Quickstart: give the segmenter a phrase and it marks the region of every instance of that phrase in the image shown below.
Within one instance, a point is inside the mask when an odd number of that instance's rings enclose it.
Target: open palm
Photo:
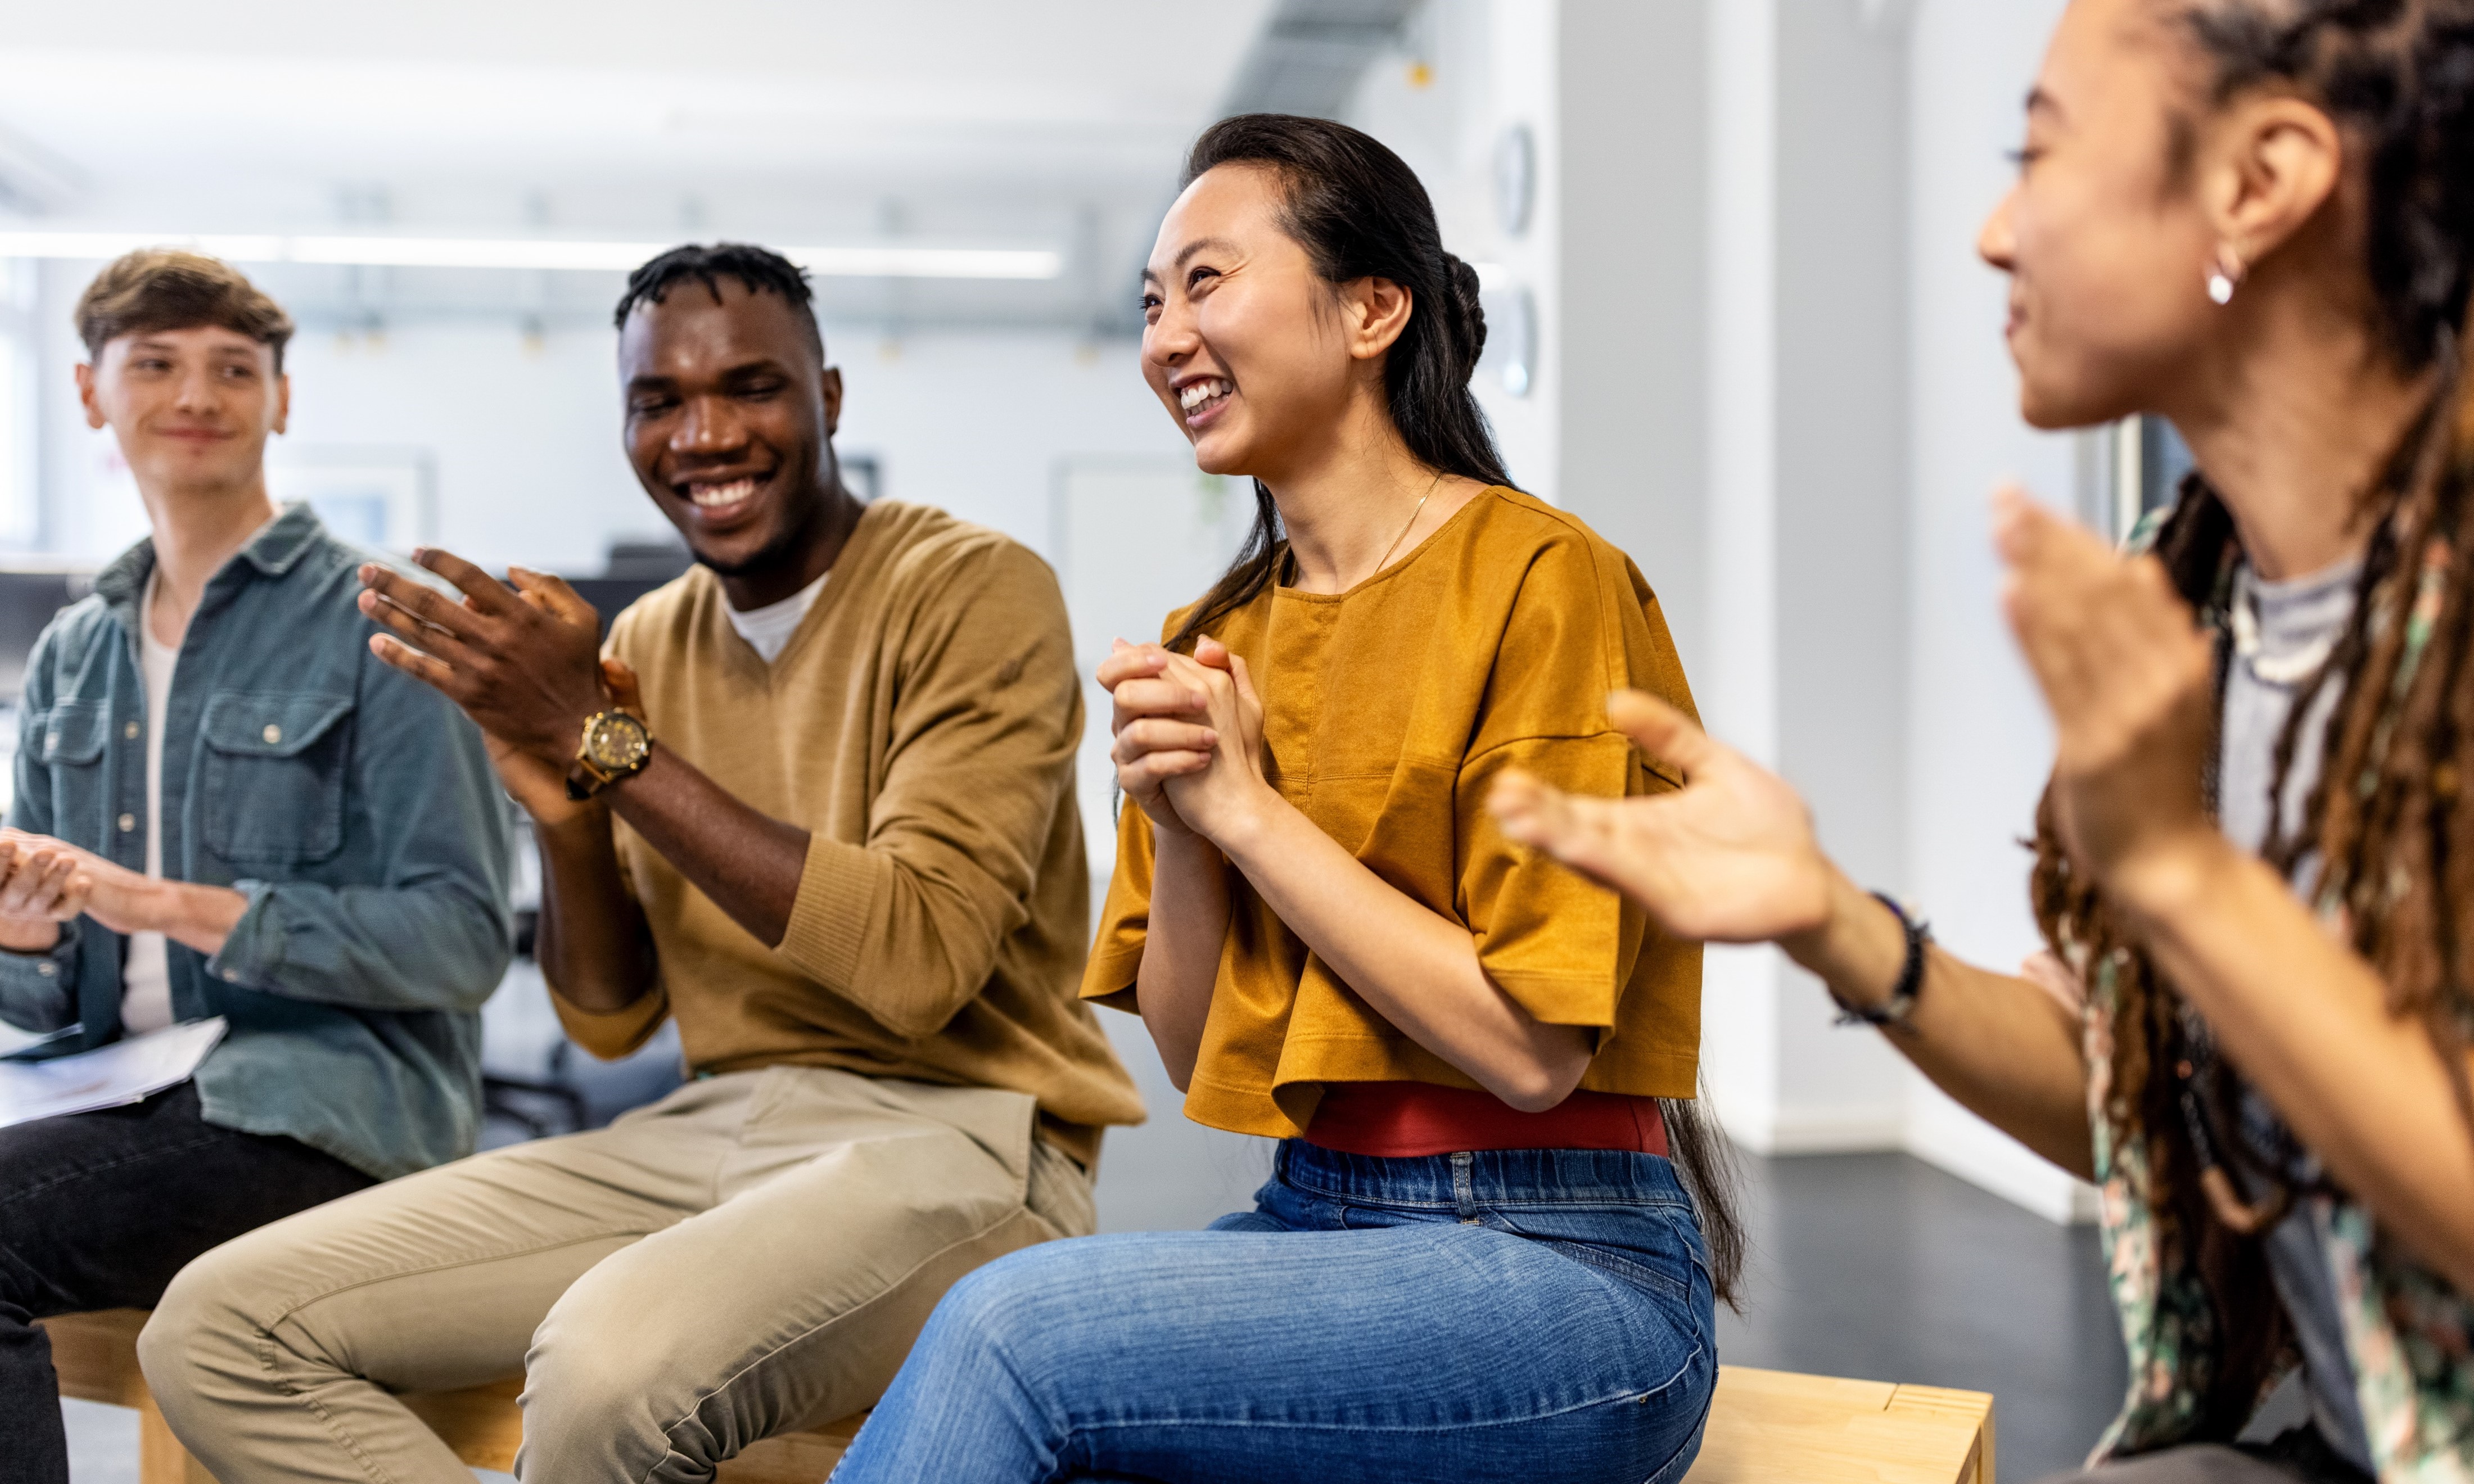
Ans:
[[[1499,779],[1488,802],[1508,837],[1544,851],[1574,870],[1614,888],[1646,908],[1666,931],[1690,940],[1742,943],[1768,941],[1815,928],[1828,918],[1830,869],[1813,834],[1807,807],[1786,781],[1709,737],[1683,713],[1647,695],[1625,690],[1609,699],[1610,720],[1646,753],[1684,772],[1686,786],[1663,794],[1613,800],[1568,795],[1522,773]]]

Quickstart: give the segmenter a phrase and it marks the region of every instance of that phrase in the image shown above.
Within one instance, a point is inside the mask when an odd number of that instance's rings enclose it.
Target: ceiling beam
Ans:
[[[1326,118],[1336,117],[1346,107],[1370,62],[1400,40],[1405,24],[1423,0],[1280,0],[1241,64],[1221,110],[1223,116],[1250,112],[1281,112]]]

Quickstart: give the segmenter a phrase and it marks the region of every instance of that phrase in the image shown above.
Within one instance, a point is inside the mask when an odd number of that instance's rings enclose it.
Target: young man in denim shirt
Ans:
[[[70,1052],[185,1020],[222,1016],[229,1033],[189,1081],[135,1105],[0,1128],[0,1484],[67,1484],[65,1450],[46,1337],[30,1321],[66,1311],[152,1304],[183,1263],[226,1239],[322,1202],[471,1152],[479,1116],[478,1008],[499,982],[510,954],[506,807],[476,729],[439,695],[372,657],[355,571],[370,557],[329,537],[304,506],[279,514],[266,495],[263,445],[285,422],[287,317],[243,276],[211,258],[159,250],[130,254],[105,270],[82,298],[76,318],[91,360],[76,373],[90,424],[112,428],[144,499],[153,533],[104,569],[93,594],[61,612],[38,638],[27,668],[15,789],[0,857],[0,1017]]]

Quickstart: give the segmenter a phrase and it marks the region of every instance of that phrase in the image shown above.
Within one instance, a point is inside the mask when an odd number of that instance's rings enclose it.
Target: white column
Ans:
[[[2007,968],[2039,945],[2025,892],[2029,858],[2016,842],[2028,831],[2052,751],[2046,715],[1999,615],[2000,572],[1987,537],[1988,495],[1999,482],[2014,479],[2067,509],[2075,474],[2070,439],[2034,433],[2018,419],[2015,373],[2001,339],[2006,285],[1974,254],[1977,230],[2010,180],[2000,148],[2019,137],[2022,103],[2064,0],[1918,0],[1910,26],[1910,332],[1913,349],[1909,748],[1907,754],[1912,887],[1947,946],[1977,963]],[[2092,1211],[2089,1189],[1961,1109],[1912,1073],[1905,1143],[1916,1154],[2057,1220]]]
[[[1900,291],[1904,276],[1904,60],[1896,38],[1849,3],[1717,0],[1709,6],[1708,646],[1697,675],[1712,731],[1785,775],[1812,802],[1827,846],[1859,876],[1896,891],[1904,885],[1905,341]],[[1711,949],[1704,999],[1704,1059],[1716,1107],[1737,1139],[1759,1151],[1793,1152],[1894,1147],[1902,1133],[1904,1091],[1893,1056],[1874,1038],[1836,1029],[1820,988],[1771,949]]]
[[[1777,197],[1776,71],[1778,17],[1775,0],[1716,0],[1708,6],[1708,469],[1705,567],[1707,635],[1696,677],[1705,723],[1718,736],[1772,767],[1779,758],[1777,593]],[[1775,1147],[1780,1094],[1778,1027],[1783,960],[1771,947],[1711,947],[1706,961],[1703,1010],[1704,1077],[1720,1117],[1738,1140],[1761,1152]]]

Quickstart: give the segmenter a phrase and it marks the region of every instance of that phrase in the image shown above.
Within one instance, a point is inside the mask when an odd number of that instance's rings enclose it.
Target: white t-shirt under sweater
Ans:
[[[806,616],[831,575],[829,571],[783,601],[745,611],[724,606],[731,626],[752,646],[768,665],[780,655]]]
[[[139,648],[145,693],[146,875],[159,879],[164,874],[161,819],[164,723],[180,649],[157,640],[150,618],[156,595],[156,579],[151,573],[139,608]],[[143,932],[131,935],[124,963],[122,1018],[126,1032],[135,1035],[174,1024],[168,971],[167,940],[162,933]]]

